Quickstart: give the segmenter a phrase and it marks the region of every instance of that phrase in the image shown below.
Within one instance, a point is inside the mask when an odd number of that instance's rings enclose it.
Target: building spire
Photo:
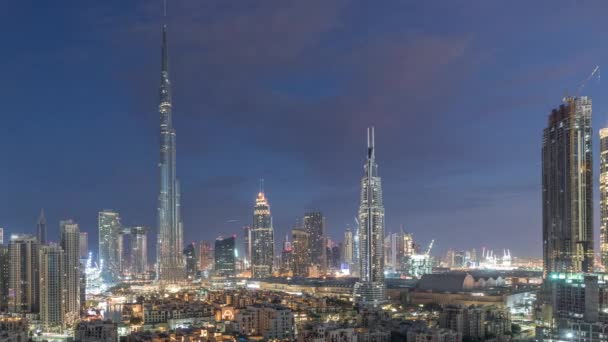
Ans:
[[[46,219],[45,217],[44,210],[45,209],[41,208],[40,215],[39,214],[38,224],[46,224]]]

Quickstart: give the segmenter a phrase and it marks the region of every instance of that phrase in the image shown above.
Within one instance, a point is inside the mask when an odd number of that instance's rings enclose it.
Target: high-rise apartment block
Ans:
[[[293,275],[299,277],[307,277],[309,274],[309,268],[311,264],[309,244],[309,234],[303,229],[298,228],[294,228],[292,231],[293,264]]]
[[[303,223],[304,221],[304,228],[307,232],[309,237],[309,243],[311,263],[322,273],[326,273],[327,263],[327,251],[326,253],[327,242],[325,230],[325,219],[320,211],[311,212],[305,213]]]
[[[15,313],[39,313],[39,294],[38,245],[37,238],[29,235],[13,235],[9,242],[9,258],[10,262],[9,269],[9,311]]]
[[[66,303],[65,296],[67,288],[64,263],[65,263],[65,256],[61,247],[55,244],[41,246],[39,250],[40,291],[40,318],[45,331],[49,332],[54,331],[61,333],[64,325],[65,307]]]
[[[601,260],[603,266],[608,268],[608,128],[603,128],[599,130],[600,140],[600,158],[599,162],[600,166],[599,185],[600,211],[600,232],[599,241]]]
[[[564,103],[552,111],[543,134],[542,159],[542,186],[544,274],[555,272],[593,272],[593,193],[592,132],[591,121],[592,105],[590,97],[565,97]]]
[[[60,221],[61,246],[64,254],[65,284],[65,308],[68,319],[67,323],[72,323],[76,321],[80,314],[81,307],[80,300],[80,277],[81,279],[80,270],[80,232],[78,224],[71,220]]]
[[[121,231],[122,229],[120,217],[117,212],[110,210],[103,210],[98,213],[98,220],[99,258],[98,262],[101,268],[102,276],[109,281],[116,281],[119,279],[121,271],[121,246],[122,240]]]

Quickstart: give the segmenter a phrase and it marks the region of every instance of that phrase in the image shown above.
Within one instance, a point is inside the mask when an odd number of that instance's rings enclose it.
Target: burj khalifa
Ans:
[[[157,280],[165,282],[173,282],[185,280],[185,265],[182,257],[183,241],[183,226],[180,211],[180,193],[179,182],[176,177],[176,134],[172,121],[172,104],[171,87],[168,64],[167,27],[165,23],[162,27],[162,44],[160,98],[159,110],[160,118],[160,160],[159,164],[160,182],[160,191],[158,201],[158,223],[159,229],[157,243]]]

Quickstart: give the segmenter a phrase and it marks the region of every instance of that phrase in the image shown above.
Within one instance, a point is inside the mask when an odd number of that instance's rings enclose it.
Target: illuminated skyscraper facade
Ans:
[[[87,259],[88,257],[88,233],[86,232],[80,232],[79,249],[79,255],[81,259]]]
[[[37,238],[29,235],[13,235],[9,242],[9,311],[15,313],[38,313],[39,309],[39,283],[38,260],[38,247]]]
[[[235,275],[235,268],[236,264],[235,255],[235,247],[236,240],[234,236],[228,237],[218,237],[215,242],[215,247],[214,251],[215,255],[215,273],[219,276],[230,277]]]
[[[45,331],[49,332],[52,331],[61,332],[64,324],[65,306],[66,302],[65,297],[66,282],[64,262],[65,264],[65,256],[61,247],[55,244],[45,246],[41,246],[39,250],[40,288],[40,318]]]
[[[543,247],[544,275],[553,272],[593,272],[593,193],[592,132],[591,121],[592,105],[590,97],[582,97],[567,97],[559,108],[554,109],[549,116],[548,125],[544,130],[542,153]]]
[[[194,243],[190,243],[184,248],[183,252],[183,256],[185,260],[186,273],[187,279],[194,279],[198,271],[198,260],[196,254],[196,249]]]
[[[98,255],[99,259],[98,261],[101,268],[102,275],[106,281],[118,281],[121,271],[121,237],[122,227],[119,214],[117,212],[110,210],[104,210],[98,213],[99,250]]]
[[[0,312],[4,312],[8,310],[9,280],[10,273],[9,268],[10,263],[9,258],[9,250],[8,246],[0,244]]]
[[[251,263],[252,277],[257,278],[263,278],[272,276],[273,269],[274,249],[274,233],[272,223],[272,219],[269,204],[263,191],[259,191],[254,209],[253,222],[251,229]]]
[[[367,159],[364,169],[365,174],[361,181],[361,188],[360,205],[358,214],[359,228],[359,273],[359,281],[355,284],[354,297],[356,303],[366,306],[377,306],[386,300],[384,276],[384,211],[382,195],[381,179],[378,175],[378,166],[375,160],[375,148],[374,127],[367,130]]]
[[[184,260],[182,256],[183,244],[183,225],[181,219],[180,194],[179,182],[176,177],[176,132],[173,126],[172,117],[172,98],[168,64],[167,25],[163,25],[162,30],[160,102],[159,106],[160,122],[160,160],[159,164],[160,186],[158,201],[158,222],[159,230],[157,242],[157,278],[161,281],[172,282],[185,280],[186,276]]]
[[[608,267],[608,128],[602,128],[599,133],[600,135],[600,173],[599,177],[600,207],[600,239],[599,243],[600,247],[601,261],[604,267]]]
[[[80,232],[78,224],[71,220],[60,221],[61,246],[64,254],[65,282],[65,307],[66,313],[69,319],[66,323],[71,323],[79,317],[80,311],[80,264],[79,260],[80,248]]]
[[[292,230],[292,237],[293,259],[293,275],[300,277],[307,277],[309,274],[309,268],[311,264],[310,257],[309,238],[309,234],[303,229],[297,227]]]
[[[327,250],[326,252],[327,242],[325,232],[325,219],[321,212],[316,211],[305,213],[303,223],[304,221],[304,228],[307,232],[309,237],[309,243],[311,263],[316,266],[321,273],[325,273],[327,266]]]

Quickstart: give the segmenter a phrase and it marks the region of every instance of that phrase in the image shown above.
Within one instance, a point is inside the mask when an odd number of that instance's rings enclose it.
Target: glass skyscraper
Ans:
[[[184,260],[182,256],[183,246],[183,225],[181,219],[180,194],[179,182],[176,177],[176,134],[172,120],[172,95],[168,64],[167,25],[162,25],[161,77],[159,110],[160,118],[160,152],[159,173],[160,187],[158,201],[158,219],[159,231],[157,241],[157,280],[169,282],[181,281],[186,279]]]
[[[216,275],[221,276],[229,277],[235,275],[235,236],[225,237],[219,237],[215,242],[215,271]]]
[[[257,278],[263,278],[272,276],[273,270],[274,246],[274,235],[270,207],[263,191],[259,191],[254,209],[253,222],[251,229],[251,263],[252,277]]]
[[[119,214],[117,212],[110,210],[104,210],[98,213],[98,232],[99,244],[98,261],[101,268],[102,275],[105,280],[113,282],[119,279],[121,268],[121,233],[122,227]]]
[[[599,177],[600,207],[600,239],[599,243],[600,247],[601,261],[604,267],[608,267],[608,128],[603,128],[599,130],[600,138],[600,173]]]
[[[367,159],[364,169],[365,174],[361,181],[360,205],[358,214],[359,230],[359,281],[355,284],[354,295],[355,302],[364,306],[377,306],[386,300],[384,276],[384,210],[382,196],[381,180],[378,174],[378,166],[375,160],[375,148],[374,127],[367,130]]]
[[[591,125],[592,103],[590,97],[567,97],[559,108],[553,109],[548,120],[548,124],[543,133],[542,164],[543,245],[544,275],[553,272],[593,272],[593,196],[592,129]]]

